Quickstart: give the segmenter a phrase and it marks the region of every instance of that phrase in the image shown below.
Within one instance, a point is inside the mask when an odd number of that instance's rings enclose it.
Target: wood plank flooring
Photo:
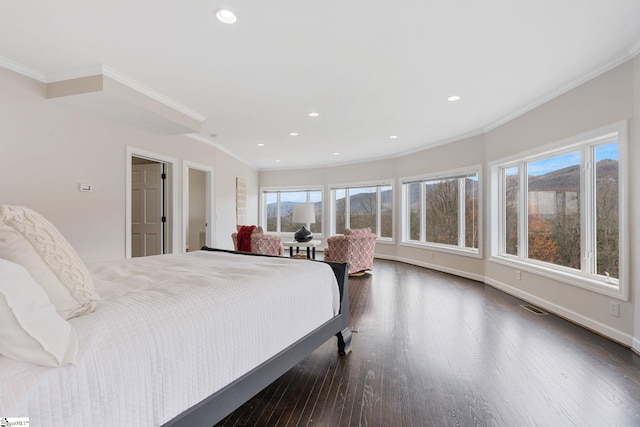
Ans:
[[[373,274],[350,280],[351,326],[354,330],[351,355],[338,356],[334,338],[221,422],[217,426],[439,426],[640,426],[640,357],[628,349],[553,315],[537,316],[521,308],[522,301],[477,282],[393,261],[376,260]]]

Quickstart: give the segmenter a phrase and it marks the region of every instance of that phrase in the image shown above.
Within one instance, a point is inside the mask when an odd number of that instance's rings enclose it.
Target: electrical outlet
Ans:
[[[430,259],[434,259],[434,253],[432,252],[429,253]]]
[[[620,304],[616,302],[610,301],[609,304],[609,313],[611,316],[618,317],[620,316]]]
[[[517,270],[519,271],[516,271],[516,274],[517,280],[521,280],[521,271]]]

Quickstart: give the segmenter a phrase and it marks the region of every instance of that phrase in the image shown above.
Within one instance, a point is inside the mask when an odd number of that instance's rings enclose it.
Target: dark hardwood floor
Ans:
[[[628,349],[553,315],[537,316],[521,308],[522,301],[477,282],[393,261],[376,260],[373,274],[350,280],[351,326],[354,331],[351,355],[337,356],[335,337],[224,420],[217,426],[596,426],[640,426],[640,357]]]

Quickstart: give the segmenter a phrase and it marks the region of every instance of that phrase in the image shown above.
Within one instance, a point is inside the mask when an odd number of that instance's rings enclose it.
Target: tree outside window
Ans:
[[[409,206],[408,205],[409,217],[409,240],[420,241],[421,239],[421,213],[422,209],[421,198],[421,190],[422,182],[412,182],[408,184],[406,184],[408,191],[407,197]]]
[[[381,238],[392,239],[393,217],[393,191],[391,185],[380,185],[376,186],[339,188],[333,189],[334,202],[335,233],[340,234],[344,233],[345,228],[369,228]]]
[[[378,199],[377,187],[369,187],[365,188],[349,189],[350,199],[349,220],[350,228],[356,229],[369,227],[373,233],[377,233]]]
[[[528,173],[528,258],[551,263],[576,269],[580,268],[581,247],[580,212],[580,171],[581,157],[580,152],[573,151],[564,154],[526,163],[526,169]]]
[[[334,207],[335,211],[335,233],[339,234],[343,234],[346,227],[346,218],[347,206],[346,202],[347,198],[347,189],[334,189],[335,198],[335,202]]]
[[[595,188],[596,226],[596,269],[598,275],[615,278],[620,278],[619,263],[619,208],[620,204],[619,197],[619,171],[617,142],[595,147],[595,177],[596,183]]]
[[[464,189],[465,187],[465,199],[464,203],[465,213],[465,237],[464,246],[468,248],[478,248],[479,240],[479,208],[478,204],[479,196],[479,183],[477,177],[465,178]]]
[[[518,221],[519,199],[519,167],[515,166],[504,170],[504,176],[503,180],[505,191],[505,199],[504,204],[505,208],[504,233],[504,250],[506,254],[513,255],[518,255]]]
[[[405,182],[406,211],[408,215],[407,239],[413,242],[446,246],[452,249],[461,248],[477,252],[479,243],[479,175],[477,171],[463,173],[457,172],[436,178]]]
[[[458,245],[459,196],[458,179],[444,179],[437,181],[427,181],[425,184],[426,214],[426,240],[429,242],[452,245]]]

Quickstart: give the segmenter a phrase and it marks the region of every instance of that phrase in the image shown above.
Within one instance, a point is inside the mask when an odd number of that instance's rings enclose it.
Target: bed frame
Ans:
[[[198,426],[211,427],[223,419],[255,395],[296,365],[334,335],[337,337],[339,355],[347,355],[351,350],[351,332],[348,326],[349,307],[348,286],[348,263],[342,263],[308,260],[300,260],[300,262],[323,262],[330,265],[337,279],[340,293],[340,311],[338,315],[252,370],[236,380],[175,417],[162,427],[194,427]],[[215,251],[240,254],[252,256],[271,256],[211,248],[205,246],[201,250]]]

